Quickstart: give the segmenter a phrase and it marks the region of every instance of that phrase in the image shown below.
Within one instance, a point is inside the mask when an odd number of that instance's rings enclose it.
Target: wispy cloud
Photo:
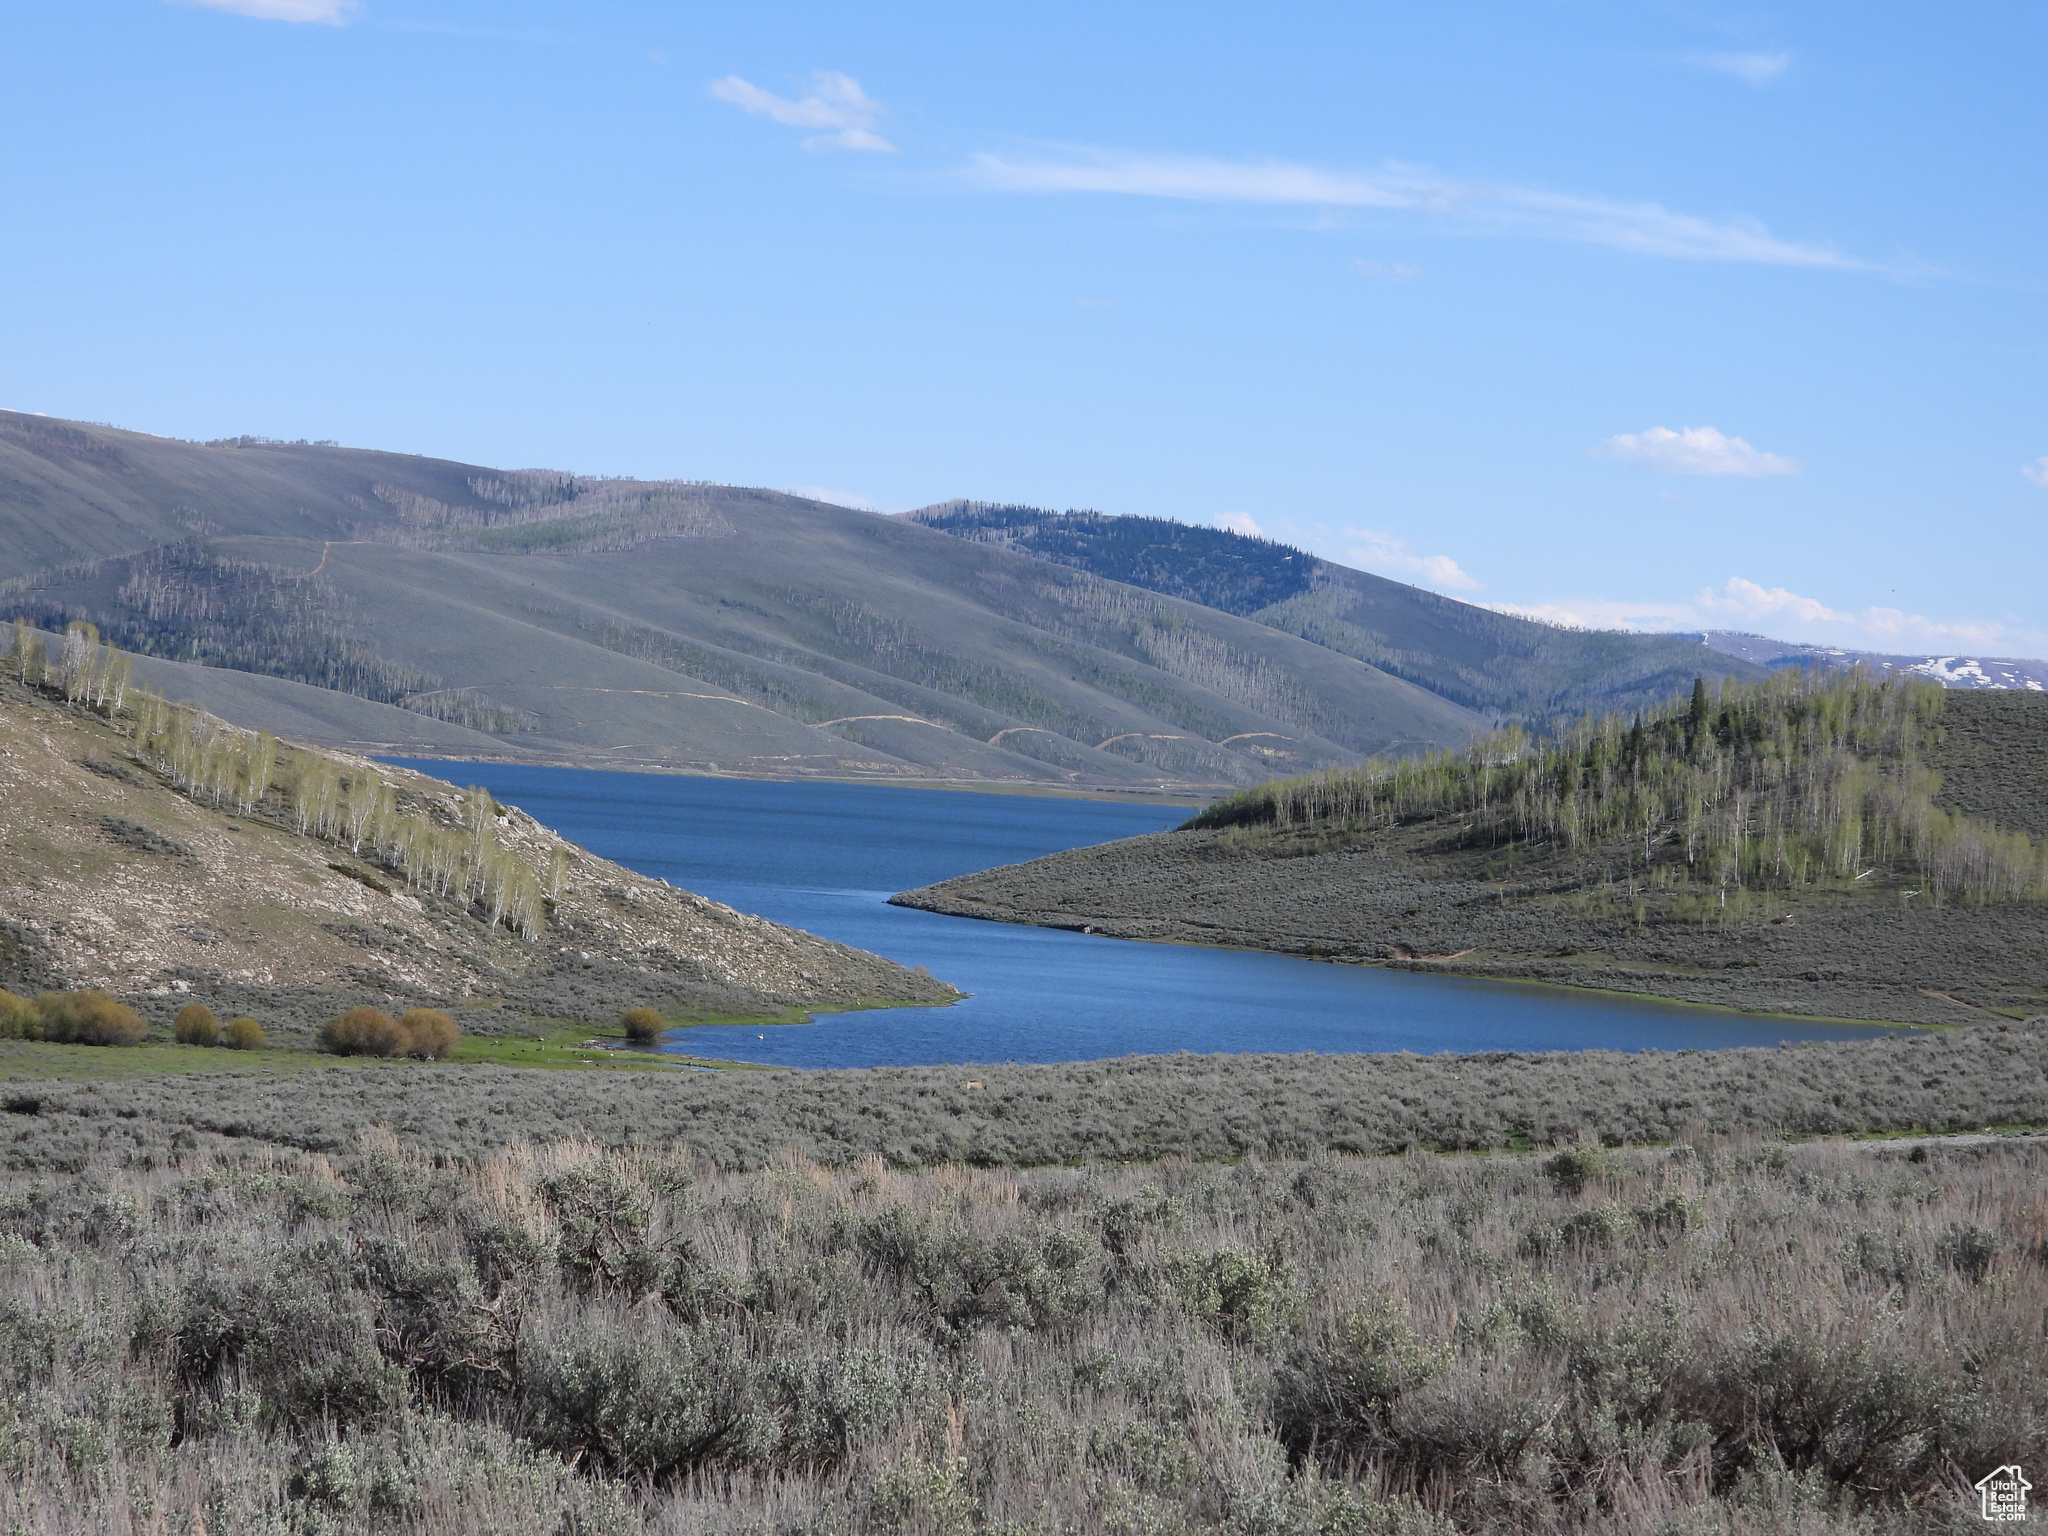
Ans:
[[[1467,573],[1447,554],[1424,555],[1410,550],[1405,540],[1392,534],[1370,529],[1345,529],[1338,556],[1333,557],[1344,563],[1380,575],[1401,577],[1428,587],[1467,591],[1478,590],[1482,584]]]
[[[1860,270],[1866,264],[1823,247],[1780,239],[1751,218],[1713,219],[1677,213],[1655,204],[1448,179],[1398,165],[1374,172],[1338,171],[1275,160],[1234,160],[1075,148],[1047,156],[979,154],[962,173],[970,184],[992,191],[1016,193],[1091,193],[1193,201],[1370,209],[1412,214],[1476,232],[1592,243],[1654,257]]]
[[[713,81],[708,88],[713,97],[786,126],[830,130],[803,140],[804,148],[893,153],[897,148],[874,131],[887,108],[867,96],[856,79],[843,73],[820,71],[814,74],[811,94],[796,101],[776,95],[734,75]]]
[[[255,18],[296,23],[343,25],[359,8],[359,0],[174,0],[181,4]]]
[[[1761,87],[1781,77],[1792,64],[1791,54],[1782,52],[1736,52],[1693,55],[1687,60],[1697,67],[1733,77],[1752,87]]]
[[[2048,489],[2048,456],[2044,456],[2031,463],[2023,466],[2021,471],[2027,480],[2037,486]]]
[[[1271,537],[1311,551],[1334,562],[1430,588],[1463,591],[1480,590],[1481,584],[1448,555],[1416,553],[1402,537],[1382,530],[1320,523],[1301,524],[1285,517],[1269,532],[1250,514],[1239,510],[1215,513],[1211,521],[1218,527],[1251,537]]]
[[[850,509],[871,512],[883,512],[887,510],[881,503],[861,493],[826,486],[805,485],[788,487],[788,494],[805,499]]]
[[[1874,605],[1852,611],[1838,610],[1821,600],[1780,587],[1772,587],[1741,577],[1730,577],[1721,587],[1704,589],[1688,600],[1674,602],[1591,599],[1535,604],[1494,604],[1498,610],[1574,627],[1662,632],[1714,629],[1734,629],[1766,633],[1783,640],[1886,652],[1978,652],[1988,654],[2039,654],[2048,649],[2048,632],[1992,620],[1938,620],[1892,607]]]
[[[1398,283],[1404,283],[1411,280],[1419,274],[1419,266],[1403,263],[1382,263],[1359,257],[1352,262],[1352,268],[1363,276]]]
[[[1711,427],[1688,428],[1678,431],[1654,426],[1642,433],[1617,435],[1604,440],[1595,451],[1604,456],[1662,473],[1718,477],[1767,477],[1801,473],[1798,462],[1758,449],[1739,437],[1730,437]]]

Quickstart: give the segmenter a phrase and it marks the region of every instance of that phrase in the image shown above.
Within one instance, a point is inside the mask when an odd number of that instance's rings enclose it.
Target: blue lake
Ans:
[[[1177,825],[1189,807],[883,786],[749,781],[567,769],[420,761],[405,764],[440,778],[479,783],[595,853],[738,908],[927,969],[972,995],[959,1005],[826,1015],[805,1026],[693,1028],[670,1037],[679,1052],[805,1068],[1085,1060],[1140,1052],[1338,1052],[1713,1048],[1871,1035],[1870,1027],[1800,1023],[1547,989],[1326,964],[1255,952],[1140,943],[890,908],[888,895],[961,874]]]

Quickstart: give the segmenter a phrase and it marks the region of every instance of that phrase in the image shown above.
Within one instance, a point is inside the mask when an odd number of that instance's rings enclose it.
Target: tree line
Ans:
[[[356,635],[347,598],[324,580],[264,563],[215,556],[196,538],[126,558],[85,564],[44,578],[53,590],[35,598],[23,590],[13,603],[20,618],[54,632],[82,620],[133,653],[274,676],[396,705],[415,693],[441,687],[440,677],[387,660]]]
[[[1794,671],[1751,684],[1727,681],[1716,692],[1697,679],[1690,699],[1633,717],[1585,718],[1544,739],[1512,726],[1460,752],[1325,771],[1262,785],[1222,800],[1190,820],[1189,827],[1330,831],[1372,829],[1456,816],[1465,846],[1600,853],[1631,871],[1657,867],[1665,877],[1726,889],[1856,885],[1878,874],[1921,878],[1932,897],[1986,901],[2048,898],[2048,850],[2028,837],[1945,810],[1936,801],[1940,780],[1920,759],[1938,733],[1944,695],[1939,685],[1919,678],[1810,675]]]
[[[67,626],[60,646],[52,653],[40,631],[18,616],[15,620],[5,670],[24,686],[41,687],[62,693],[69,702],[86,704],[109,713],[121,710],[132,685],[132,663],[118,648],[101,640],[98,630],[90,622],[74,621]]]
[[[541,934],[548,905],[561,896],[568,876],[567,846],[556,839],[537,868],[497,836],[498,809],[487,789],[467,787],[453,806],[409,805],[371,768],[352,766],[300,747],[285,757],[270,732],[241,730],[201,710],[169,703],[161,695],[138,689],[130,697],[136,755],[191,798],[249,814],[262,808],[299,832],[337,845],[402,877],[412,888],[479,907],[493,926],[503,925],[526,940]]]

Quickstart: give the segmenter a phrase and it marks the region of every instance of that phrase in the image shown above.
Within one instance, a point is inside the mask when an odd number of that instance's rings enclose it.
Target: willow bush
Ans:
[[[319,1048],[332,1054],[381,1057],[408,1056],[423,1060],[444,1060],[460,1042],[460,1031],[450,1015],[437,1009],[415,1008],[396,1019],[374,1007],[363,1006],[349,1009],[327,1022],[318,1033]]]
[[[36,1040],[57,1043],[116,1046],[133,1046],[142,1040],[146,1026],[136,1010],[104,991],[90,989],[65,992],[43,992],[33,1002],[0,989],[0,1039]]]
[[[181,1007],[175,1018],[173,1028],[174,1036],[179,1043],[194,1046],[215,1046],[220,1042],[221,1032],[220,1020],[213,1010],[202,1003],[194,1002]]]
[[[267,1034],[261,1023],[252,1017],[242,1016],[230,1020],[226,1026],[222,1043],[229,1049],[240,1051],[263,1050],[267,1044]]]
[[[665,1018],[657,1009],[642,1006],[625,1009],[621,1016],[621,1022],[629,1041],[635,1045],[650,1046],[658,1042],[668,1026]]]
[[[146,1027],[136,1010],[103,990],[88,989],[63,992],[40,993],[34,1005],[33,1038],[59,1043],[107,1046],[130,1046],[140,1043]]]
[[[1654,869],[1663,877],[1719,889],[1853,885],[1877,875],[1923,880],[1930,896],[1980,902],[2048,898],[2048,849],[2024,835],[1948,812],[1935,803],[1940,781],[1921,761],[1940,728],[1944,691],[1930,680],[1902,677],[1873,678],[1860,670],[1840,678],[1788,672],[1754,684],[1725,682],[1715,696],[1698,680],[1691,698],[1650,714],[1583,719],[1552,738],[1538,739],[1517,727],[1495,733],[1463,752],[1319,772],[1263,785],[1225,798],[1189,820],[1185,827],[1333,834],[1456,817],[1458,841],[1466,847],[1548,852],[1599,860],[1615,875]]]

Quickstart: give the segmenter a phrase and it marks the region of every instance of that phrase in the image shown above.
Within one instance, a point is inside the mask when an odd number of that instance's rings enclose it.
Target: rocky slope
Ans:
[[[650,1002],[675,1015],[772,1015],[796,1008],[950,1001],[953,989],[878,957],[766,921],[640,876],[565,843],[515,807],[495,807],[489,828],[498,845],[533,869],[564,849],[564,880],[534,938],[523,938],[466,899],[434,895],[333,841],[298,833],[275,792],[247,812],[180,793],[137,752],[129,730],[47,692],[0,682],[0,987],[98,986],[138,1000],[154,1015],[196,997],[222,1012],[250,1012],[290,1034],[353,1002],[457,1005],[470,1032],[519,1027],[526,1017],[606,1020],[622,1006]],[[369,776],[429,824],[455,826],[466,800],[452,785],[363,759],[325,754],[345,776]],[[288,776],[309,749],[284,747],[278,772]]]

